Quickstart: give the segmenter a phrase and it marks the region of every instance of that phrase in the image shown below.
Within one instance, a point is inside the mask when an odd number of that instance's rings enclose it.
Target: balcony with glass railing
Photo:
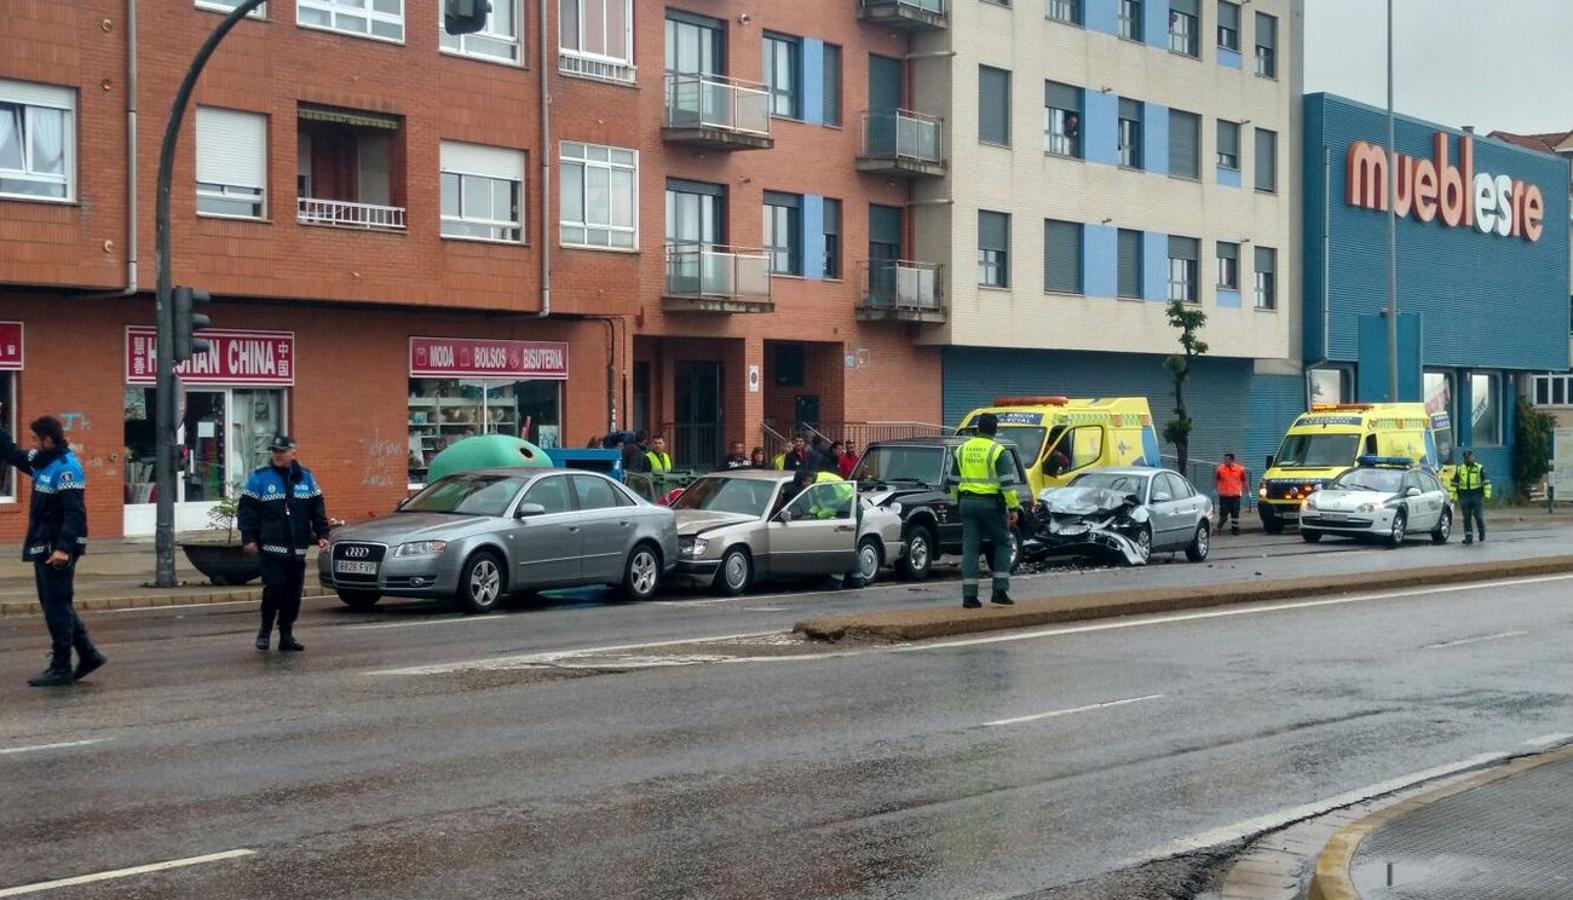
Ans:
[[[701,243],[680,243],[667,245],[663,308],[672,312],[703,312],[744,313],[773,311],[769,254],[761,249],[748,249]]]
[[[857,316],[862,321],[890,320],[929,323],[943,323],[946,319],[941,280],[942,265],[905,260],[871,260],[862,265],[863,285]]]
[[[921,177],[942,177],[946,171],[941,120],[934,117],[908,110],[869,110],[862,114],[862,137],[857,169],[863,172]]]
[[[669,73],[666,79],[665,116],[663,126],[664,141],[722,150],[767,149],[773,147],[768,92],[763,85],[712,74],[689,74]]]
[[[858,16],[860,20],[896,28],[916,30],[943,29],[948,28],[947,0],[858,0]]]

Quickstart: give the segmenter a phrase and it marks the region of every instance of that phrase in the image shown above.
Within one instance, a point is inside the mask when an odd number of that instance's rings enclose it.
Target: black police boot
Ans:
[[[70,652],[68,649],[65,654],[51,653],[51,662],[48,668],[28,681],[29,686],[40,687],[65,686],[72,684],[74,680],[70,660]]]
[[[299,652],[305,649],[293,636],[292,632],[280,629],[279,650],[282,652]]]
[[[1466,534],[1462,544],[1469,545],[1474,543],[1474,537],[1470,534]]]
[[[106,657],[89,644],[85,648],[78,647],[79,662],[73,673],[73,680],[80,680],[100,668],[108,662]]]
[[[975,597],[970,598],[964,598],[962,604],[963,608],[972,609],[982,608],[982,603]]]
[[[271,627],[265,627],[258,632],[255,643],[256,649],[260,651],[265,651],[270,648]]]
[[[991,603],[997,605],[1005,606],[1014,605],[1014,601],[1010,597],[1007,591],[1001,590],[994,590],[991,599]]]

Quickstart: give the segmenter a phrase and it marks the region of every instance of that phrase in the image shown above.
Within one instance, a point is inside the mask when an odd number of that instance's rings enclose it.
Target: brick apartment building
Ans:
[[[914,339],[945,312],[936,270],[902,263],[912,239],[902,220],[913,169],[935,171],[943,155],[937,122],[862,111],[905,106],[906,30],[859,20],[858,4],[727,0],[498,0],[487,32],[458,40],[441,34],[438,0],[273,0],[237,27],[207,66],[185,120],[172,189],[174,279],[213,293],[214,352],[186,367],[178,527],[201,527],[212,504],[264,458],[265,440],[277,430],[295,434],[339,517],[358,518],[387,508],[422,479],[429,456],[457,436],[488,431],[522,434],[544,445],[578,445],[613,426],[671,431],[680,459],[703,465],[731,438],[753,445],[806,419],[835,430],[876,419],[939,423],[939,354]],[[90,527],[97,536],[151,532],[153,207],[157,148],[180,75],[227,0],[8,2],[0,29],[0,402],[12,427],[45,412],[63,417],[88,470]],[[0,540],[19,538],[24,518],[15,480],[0,483]],[[895,128],[921,129],[921,166],[896,149]]]

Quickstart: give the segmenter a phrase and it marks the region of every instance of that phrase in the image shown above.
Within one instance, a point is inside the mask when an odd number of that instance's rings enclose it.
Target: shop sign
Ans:
[[[295,378],[295,338],[293,333],[212,329],[198,332],[198,336],[209,341],[211,349],[176,367],[176,373],[185,385],[264,386],[292,386]],[[154,385],[157,373],[156,334],[154,328],[131,326],[126,331],[126,383],[134,385]]]
[[[411,377],[466,378],[501,378],[555,380],[566,380],[568,376],[568,345],[561,342],[532,342],[469,338],[443,338],[411,337],[409,347],[409,368]]]
[[[1440,218],[1446,227],[1471,227],[1483,234],[1521,238],[1531,243],[1539,241],[1544,231],[1545,200],[1540,187],[1508,176],[1474,171],[1474,141],[1468,134],[1459,137],[1458,166],[1451,164],[1448,132],[1436,131],[1433,140],[1433,158],[1428,160],[1395,153],[1391,173],[1385,146],[1356,140],[1348,147],[1346,163],[1346,203],[1357,208],[1388,211],[1388,177],[1394,173],[1395,214],[1428,223]]]
[[[24,361],[23,338],[23,324],[19,322],[0,321],[0,371],[22,371]]]

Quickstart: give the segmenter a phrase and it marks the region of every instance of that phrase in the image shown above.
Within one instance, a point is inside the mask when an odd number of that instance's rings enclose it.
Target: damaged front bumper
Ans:
[[[1106,561],[1135,566],[1145,565],[1148,561],[1136,539],[1111,527],[1102,527],[1085,523],[1057,523],[1052,521],[1039,534],[1047,555],[1086,555],[1098,557]]]

